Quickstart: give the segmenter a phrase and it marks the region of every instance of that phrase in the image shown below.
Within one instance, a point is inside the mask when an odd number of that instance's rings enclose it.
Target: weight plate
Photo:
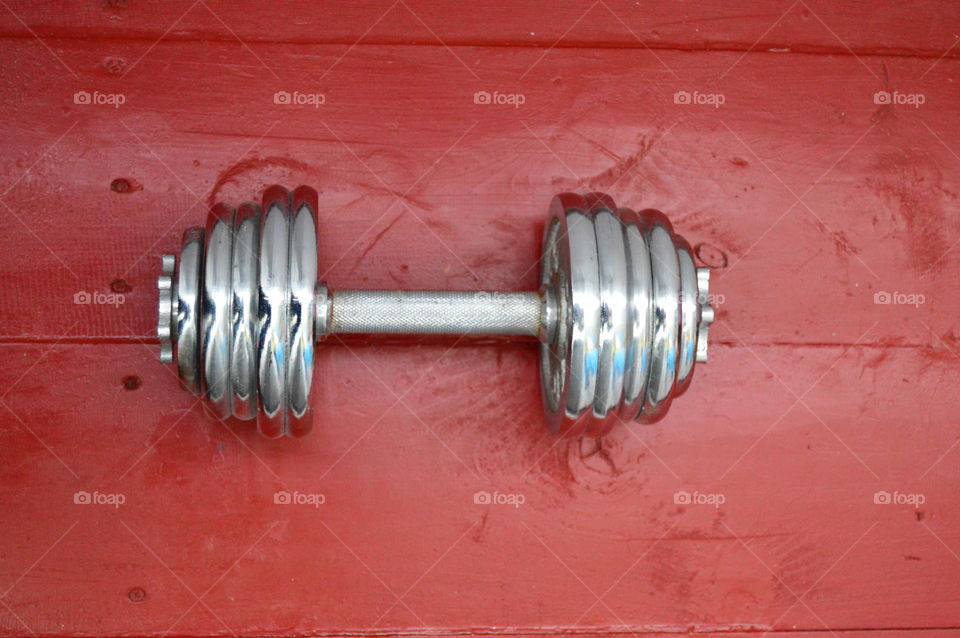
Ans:
[[[680,396],[686,389],[690,383],[694,369],[697,346],[697,339],[699,319],[698,290],[698,278],[692,248],[682,237],[675,236],[674,240],[679,261],[681,290],[680,299],[680,325],[679,358],[674,396]]]
[[[540,345],[540,369],[541,387],[545,416],[549,429],[556,434],[566,434],[576,423],[576,415],[571,419],[567,410],[570,388],[570,348],[569,337],[571,322],[570,282],[571,270],[567,215],[568,211],[584,211],[588,207],[583,197],[570,193],[564,193],[555,197],[551,203],[544,235],[541,259],[541,293],[550,305],[555,327],[546,331]]]
[[[629,345],[629,323],[627,255],[623,227],[620,218],[615,214],[616,206],[611,197],[601,194],[588,194],[587,197],[596,235],[599,281],[600,323],[598,342],[599,353],[596,391],[593,403],[593,417],[588,428],[589,433],[596,436],[603,436],[620,420],[619,407],[622,401],[626,368],[626,357]]]
[[[302,185],[292,192],[292,209],[289,267],[289,279],[288,340],[290,352],[287,374],[288,404],[289,410],[287,432],[290,436],[302,437],[312,430],[312,415],[309,401],[313,377],[315,340],[314,339],[318,250],[316,213],[318,206],[318,195],[314,189]]]
[[[257,341],[258,305],[259,243],[260,207],[253,203],[244,203],[238,208],[235,223],[232,270],[233,310],[232,326],[231,375],[232,410],[235,417],[246,420],[256,418],[258,406]]]
[[[191,227],[184,232],[180,258],[176,274],[177,289],[174,297],[178,300],[176,312],[177,326],[174,357],[177,363],[178,374],[183,385],[194,394],[200,394],[199,342],[201,307],[202,270],[204,247],[204,229],[197,227]]]
[[[676,378],[679,343],[680,315],[679,305],[680,287],[680,268],[670,223],[661,212],[648,209],[639,214],[645,225],[645,237],[650,250],[651,262],[653,312],[653,327],[649,378],[644,406],[639,419],[650,424],[660,419],[669,409],[671,394]]]
[[[623,420],[628,422],[636,419],[643,404],[649,373],[651,352],[653,315],[651,270],[651,259],[641,220],[634,210],[627,208],[619,208],[618,213],[622,222],[628,257],[629,343],[625,359],[626,371],[624,383],[624,397],[620,413]]]
[[[258,428],[262,434],[270,438],[277,438],[287,433],[287,389],[286,382],[287,360],[289,356],[287,321],[290,295],[288,273],[290,226],[290,204],[287,190],[278,186],[273,186],[264,191],[260,235],[259,262],[259,284],[260,294],[258,314],[259,324],[258,347],[258,373],[261,410],[258,414]]]
[[[211,410],[220,419],[226,418],[232,415],[230,382],[232,299],[232,266],[234,209],[224,204],[218,204],[210,210],[205,237],[206,243],[203,285],[203,314],[201,322],[201,356],[203,365],[202,386],[204,395]]]

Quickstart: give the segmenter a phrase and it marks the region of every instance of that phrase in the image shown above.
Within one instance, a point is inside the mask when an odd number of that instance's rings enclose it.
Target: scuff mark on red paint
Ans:
[[[948,245],[945,240],[950,231],[946,209],[956,203],[958,195],[944,186],[941,170],[927,153],[904,152],[899,150],[879,156],[872,166],[872,170],[877,177],[867,178],[866,183],[878,196],[892,204],[890,208],[894,215],[894,220],[899,228],[889,235],[901,240],[914,270],[923,274],[931,270],[939,271],[947,266],[947,261],[942,258],[947,251]]]
[[[271,167],[278,167],[285,168],[295,171],[307,171],[309,168],[307,164],[290,158],[274,156],[260,158],[251,158],[239,161],[219,173],[216,181],[208,196],[208,205],[212,207],[217,203],[220,191],[227,183],[235,183],[237,178],[241,175],[249,172]],[[296,185],[287,185],[291,188]]]
[[[361,252],[358,256],[355,261],[353,270],[360,266],[370,251],[382,240],[385,235],[391,231],[404,216],[405,212],[401,211],[397,216],[386,225],[383,229],[379,231]]]
[[[613,184],[617,184],[624,175],[633,170],[650,152],[656,144],[664,135],[664,131],[658,131],[655,135],[642,136],[639,142],[639,150],[621,159],[590,139],[590,142],[600,150],[612,158],[616,158],[612,166],[599,174],[585,179],[583,183],[586,187],[601,190]]]
[[[822,221],[818,218],[815,222],[818,229],[831,240],[838,257],[843,258],[850,256],[855,256],[860,254],[860,249],[855,246],[843,231],[836,231],[831,229]]]

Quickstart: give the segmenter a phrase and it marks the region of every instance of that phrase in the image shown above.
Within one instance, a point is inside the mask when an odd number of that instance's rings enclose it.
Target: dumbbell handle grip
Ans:
[[[320,337],[331,334],[424,334],[521,336],[537,338],[542,332],[547,312],[544,299],[539,292],[505,292],[398,290],[359,290],[339,289],[318,295],[316,334]]]

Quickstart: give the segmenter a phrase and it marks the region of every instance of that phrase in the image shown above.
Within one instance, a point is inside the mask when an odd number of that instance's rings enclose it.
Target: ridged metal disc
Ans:
[[[551,204],[544,236],[541,264],[541,290],[545,297],[554,300],[556,320],[552,322],[556,327],[553,333],[540,342],[540,371],[542,396],[547,424],[553,433],[568,434],[576,424],[576,415],[572,420],[568,415],[568,404],[570,400],[571,373],[570,334],[572,323],[571,296],[571,257],[568,236],[569,229],[567,213],[582,214],[587,208],[586,201],[578,195],[565,193],[554,198]]]
[[[632,209],[620,208],[618,214],[622,221],[628,259],[630,343],[625,359],[627,370],[624,385],[624,398],[620,413],[623,420],[628,422],[637,418],[644,401],[649,372],[652,342],[652,327],[653,321],[651,265],[650,254],[639,216]]]
[[[231,398],[232,303],[233,299],[232,276],[235,210],[224,204],[218,204],[210,210],[205,236],[206,244],[204,268],[201,331],[202,389],[208,405],[217,417],[223,419],[232,415]]]
[[[611,198],[603,194],[593,193],[587,195],[596,237],[598,261],[600,316],[600,328],[598,338],[598,349],[597,384],[593,404],[593,416],[589,429],[590,434],[602,435],[620,421],[619,408],[622,400],[626,373],[626,360],[631,338],[629,312],[629,279],[627,265],[627,252],[622,222],[615,212],[616,206]]]
[[[235,417],[246,420],[255,418],[258,410],[257,334],[259,292],[259,260],[258,256],[260,215],[259,204],[245,203],[238,208],[235,223],[232,269],[233,315],[231,330],[232,343],[231,354],[231,378],[232,412]]]
[[[175,278],[177,306],[176,313],[176,338],[174,342],[174,355],[181,381],[186,388],[195,394],[199,394],[201,389],[201,374],[199,362],[200,352],[200,320],[202,313],[201,297],[204,250],[204,229],[197,227],[191,227],[184,232],[181,253]]]
[[[185,232],[180,259],[164,256],[163,273],[158,280],[158,336],[161,341],[161,356],[175,360],[185,387],[202,394],[209,408],[220,418],[258,419],[258,428],[266,437],[305,436],[312,428],[311,395],[315,349],[317,283],[317,192],[303,185],[291,193],[277,185],[264,191],[263,206],[245,202],[237,211],[225,204],[216,204],[210,211],[206,229],[192,228]]]
[[[272,186],[264,192],[258,231],[250,230],[251,241],[255,234],[258,238],[256,279],[258,283],[256,351],[256,376],[260,410],[256,414],[260,432],[271,439],[283,436],[304,436],[312,430],[312,414],[309,402],[313,378],[317,275],[317,192],[307,187],[299,187],[292,194],[282,187]],[[239,382],[247,379],[248,369],[235,370]],[[251,278],[255,271],[249,267],[247,273]],[[245,328],[239,332],[246,338]]]
[[[259,316],[258,357],[259,391],[261,406],[257,421],[261,434],[270,438],[276,438],[286,434],[287,409],[287,395],[286,376],[289,353],[288,329],[289,289],[289,264],[290,210],[289,194],[285,189],[275,186],[267,189],[263,196],[263,210],[260,229]]]
[[[659,420],[668,410],[672,399],[687,388],[699,355],[700,335],[704,335],[713,311],[702,298],[706,279],[696,269],[689,245],[674,233],[670,222],[657,210],[637,212],[616,206],[611,198],[599,192],[582,197],[564,193],[553,200],[544,240],[540,291],[556,310],[556,328],[541,340],[541,378],[546,416],[553,432],[604,436],[619,421],[638,420],[649,423]]]
[[[305,187],[295,189],[291,196],[291,238],[289,244],[289,277],[288,340],[290,351],[287,372],[288,409],[287,434],[296,437],[304,436],[312,430],[312,417],[309,401],[314,369],[316,284],[318,272],[317,210],[318,198],[315,190]]]
[[[648,209],[638,213],[645,226],[645,233],[651,256],[653,323],[651,363],[645,403],[640,415],[640,421],[651,423],[663,417],[669,409],[673,387],[676,380],[679,344],[680,316],[680,271],[679,262],[673,239],[672,226],[665,216],[658,211]]]
[[[689,244],[681,237],[675,236],[674,240],[676,247],[680,269],[681,292],[680,299],[680,326],[679,359],[676,384],[674,396],[679,396],[685,391],[691,382],[696,360],[697,340],[699,323],[698,288],[698,279],[696,266],[693,257],[693,251]]]

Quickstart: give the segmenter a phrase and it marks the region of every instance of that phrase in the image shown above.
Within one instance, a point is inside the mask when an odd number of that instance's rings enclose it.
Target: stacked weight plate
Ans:
[[[563,194],[553,199],[545,232],[540,281],[552,313],[556,313],[555,330],[546,334],[541,343],[541,384],[546,416],[551,429],[559,433],[603,435],[617,422],[655,422],[666,413],[672,399],[688,388],[696,360],[706,361],[707,329],[714,312],[707,302],[708,269],[696,269],[690,244],[675,234],[664,214],[650,209],[639,212],[617,206],[610,197],[597,193],[584,196]]]
[[[218,418],[257,419],[259,431],[270,438],[307,435],[311,428],[309,397],[313,377],[317,260],[317,191],[305,186],[290,192],[276,185],[264,192],[261,204],[245,203],[236,209],[219,203],[210,212],[206,228],[190,228],[185,232],[180,258],[164,255],[164,273],[159,280],[160,297],[158,335],[161,340],[161,360],[175,361],[185,387],[202,396]]]

